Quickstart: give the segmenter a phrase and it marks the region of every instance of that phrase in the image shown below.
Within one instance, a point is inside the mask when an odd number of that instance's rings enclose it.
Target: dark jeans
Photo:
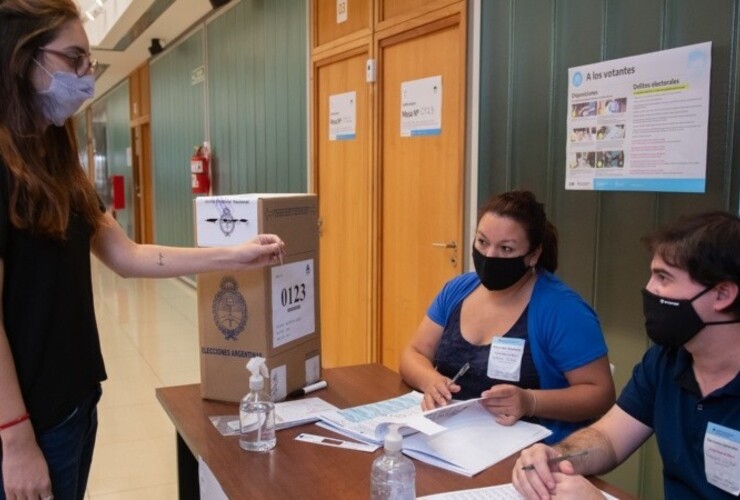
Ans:
[[[53,492],[55,500],[82,500],[85,494],[88,477],[92,460],[97,428],[97,412],[96,407],[101,395],[101,389],[99,386],[82,401],[68,417],[52,428],[37,436],[38,443],[45,457],[50,473]],[[0,488],[0,500],[5,500],[4,490]],[[2,484],[2,472],[0,468],[0,484]]]

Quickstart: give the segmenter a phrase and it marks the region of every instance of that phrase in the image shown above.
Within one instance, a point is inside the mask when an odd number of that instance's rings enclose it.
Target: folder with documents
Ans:
[[[401,431],[404,435],[403,452],[408,456],[451,471],[468,476],[473,476],[518,451],[550,435],[551,431],[540,425],[520,421],[511,426],[504,426],[497,423],[492,415],[475,399],[456,403],[423,413],[420,406],[423,395],[415,391],[402,396],[367,405],[322,414],[319,426],[365,442],[380,443],[389,423],[400,423],[407,426]]]

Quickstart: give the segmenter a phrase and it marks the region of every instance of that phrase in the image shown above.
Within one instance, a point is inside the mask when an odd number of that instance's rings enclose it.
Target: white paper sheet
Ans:
[[[509,484],[473,489],[455,491],[425,496],[416,498],[418,500],[520,500],[523,498],[515,489],[510,482]],[[609,500],[618,500],[617,498],[607,493],[602,491],[602,494]]]

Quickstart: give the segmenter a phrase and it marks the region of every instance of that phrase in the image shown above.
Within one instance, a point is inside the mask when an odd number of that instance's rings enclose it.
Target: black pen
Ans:
[[[320,380],[320,381],[298,389],[288,394],[286,398],[295,398],[303,396],[310,393],[327,387],[328,385],[325,380]]]
[[[580,451],[548,459],[547,462],[548,466],[551,466],[565,460],[568,460],[575,457],[583,456],[588,454],[588,450],[582,450]],[[522,466],[522,470],[534,470],[535,466],[533,464]]]

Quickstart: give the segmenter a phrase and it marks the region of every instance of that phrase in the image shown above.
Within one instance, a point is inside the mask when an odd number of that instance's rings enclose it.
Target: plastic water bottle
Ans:
[[[254,357],[247,364],[247,368],[251,373],[249,381],[250,392],[240,402],[240,448],[249,451],[268,451],[275,447],[276,443],[274,405],[269,395],[264,389],[264,377],[269,377],[264,358]]]
[[[371,500],[415,500],[415,468],[413,462],[402,454],[402,439],[397,426],[392,425],[384,441],[384,454],[374,460],[371,471]]]

